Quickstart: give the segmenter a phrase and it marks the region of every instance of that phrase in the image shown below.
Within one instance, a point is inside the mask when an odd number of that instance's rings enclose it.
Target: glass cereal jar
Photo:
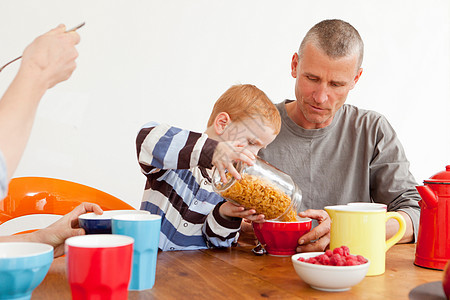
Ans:
[[[221,180],[219,172],[214,167],[212,180],[214,191],[230,202],[246,207],[247,209],[254,208],[258,214],[264,214],[266,220],[287,221],[287,222],[296,221],[296,217],[299,211],[302,198],[301,190],[297,186],[289,175],[285,173],[258,157],[252,167],[239,161],[233,165],[241,175],[241,179],[237,180],[228,173],[227,174],[228,182],[224,184]]]

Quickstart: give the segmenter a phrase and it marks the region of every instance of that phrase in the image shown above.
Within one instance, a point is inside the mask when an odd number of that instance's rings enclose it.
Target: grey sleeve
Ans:
[[[414,243],[417,239],[420,213],[420,207],[418,203],[421,198],[415,187],[417,183],[409,170],[409,162],[406,157],[404,150],[393,128],[385,118],[381,117],[377,123],[376,144],[370,166],[370,193],[375,202],[384,203],[388,205],[388,211],[403,211],[409,215],[412,221],[414,232]]]
[[[8,185],[7,180],[7,168],[6,163],[3,156],[2,152],[0,150],[0,200],[1,200],[5,197],[6,197]]]

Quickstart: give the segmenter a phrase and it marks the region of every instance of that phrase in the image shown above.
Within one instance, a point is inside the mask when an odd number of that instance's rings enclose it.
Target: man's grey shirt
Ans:
[[[285,105],[292,100],[276,104],[282,119],[281,131],[273,142],[259,152],[259,156],[291,176],[302,191],[303,197],[301,209],[322,209],[328,205],[345,204],[351,202],[374,202],[387,204],[389,211],[402,210],[410,216],[414,227],[414,242],[417,238],[420,209],[418,203],[420,196],[415,188],[417,184],[409,169],[409,162],[406,158],[404,150],[394,130],[384,116],[373,111],[360,109],[352,105],[344,104],[337,112],[331,124],[325,128],[308,130],[299,126],[288,116]]]

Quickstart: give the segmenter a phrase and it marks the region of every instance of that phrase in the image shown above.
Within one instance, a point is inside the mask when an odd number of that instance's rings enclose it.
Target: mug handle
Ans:
[[[389,219],[393,219],[392,218],[397,220],[399,224],[399,229],[396,234],[386,241],[386,246],[385,251],[386,251],[390,248],[396,243],[404,236],[406,229],[406,223],[403,217],[399,213],[395,212],[387,212],[386,215],[386,223]]]

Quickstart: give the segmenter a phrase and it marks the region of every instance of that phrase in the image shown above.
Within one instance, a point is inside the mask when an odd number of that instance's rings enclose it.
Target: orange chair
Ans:
[[[103,210],[128,209],[135,209],[125,202],[109,194],[91,187],[73,182],[59,179],[42,177],[18,177],[11,180],[9,185],[8,194],[4,199],[0,201],[0,224],[10,219],[21,216],[33,214],[52,214],[63,215],[71,211],[82,202],[90,202],[95,203],[101,206]]]

